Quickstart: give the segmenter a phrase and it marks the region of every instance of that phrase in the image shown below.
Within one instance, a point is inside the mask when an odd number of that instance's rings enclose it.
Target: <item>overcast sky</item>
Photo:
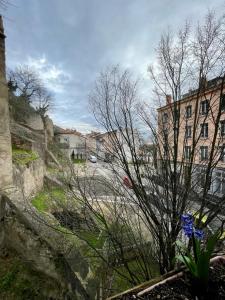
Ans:
[[[220,11],[225,8],[224,1],[213,0],[10,0],[11,4],[3,11],[5,30],[7,37],[6,43],[7,67],[12,68],[19,64],[28,64],[38,71],[49,89],[54,93],[55,101],[54,109],[49,113],[54,123],[65,128],[71,127],[86,133],[95,127],[95,123],[89,111],[88,104],[88,96],[93,86],[94,81],[98,73],[108,65],[119,64],[123,67],[129,68],[139,77],[143,78],[141,87],[144,98],[150,102],[151,83],[147,73],[147,68],[150,63],[154,62],[155,56],[154,50],[160,38],[160,34],[168,29],[173,30],[184,24],[186,18],[194,22],[199,19],[211,8]]]

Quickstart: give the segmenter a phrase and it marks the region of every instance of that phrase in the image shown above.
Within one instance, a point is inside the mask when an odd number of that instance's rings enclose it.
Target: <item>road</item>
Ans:
[[[120,171],[120,175],[121,179],[120,186],[119,186],[118,182],[118,178],[110,168],[110,164],[104,162],[100,162],[94,163],[88,161],[86,164],[85,174],[84,172],[81,180],[80,178],[80,182],[84,181],[83,182],[83,186],[86,186],[87,193],[89,193],[91,197],[95,198],[97,201],[108,202],[115,202],[115,192],[117,185],[119,189],[121,187],[122,179],[125,174],[124,172]],[[225,218],[225,216],[220,215],[216,218],[211,226],[213,229],[217,228],[221,222],[221,220]],[[199,210],[200,206],[196,201],[192,201],[190,207],[190,212],[194,212]],[[131,197],[136,198],[132,190],[125,190],[123,194],[127,195],[126,199],[131,199]],[[118,196],[116,200],[119,204],[120,203],[125,200],[123,199],[125,198]],[[128,205],[132,205],[132,201],[126,201]],[[114,189],[112,189],[112,181]],[[109,185],[106,183],[109,182]]]

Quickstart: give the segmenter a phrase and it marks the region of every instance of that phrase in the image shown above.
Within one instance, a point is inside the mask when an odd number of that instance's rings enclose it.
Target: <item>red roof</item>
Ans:
[[[61,129],[59,133],[57,134],[73,134],[78,136],[82,136],[82,133],[81,133],[74,129],[75,130],[71,129]]]

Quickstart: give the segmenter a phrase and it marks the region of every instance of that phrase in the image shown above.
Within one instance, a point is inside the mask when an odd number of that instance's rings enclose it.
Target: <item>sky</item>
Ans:
[[[169,30],[174,31],[185,23],[186,18],[193,23],[202,18],[209,8],[218,11],[225,10],[225,1],[216,0],[89,0],[8,0],[9,4],[6,9],[0,9],[4,19],[5,32],[7,37],[6,42],[6,50],[7,68],[12,69],[19,65],[28,65],[38,72],[47,87],[54,95],[54,105],[49,113],[55,124],[64,128],[73,128],[84,133],[99,129],[91,113],[88,101],[88,96],[92,91],[97,75],[108,66],[118,64],[123,68],[129,68],[134,75],[141,79],[140,93],[142,98],[151,105],[151,91],[152,85],[147,69],[149,64],[154,63],[156,56],[155,50],[159,41],[161,34]]]

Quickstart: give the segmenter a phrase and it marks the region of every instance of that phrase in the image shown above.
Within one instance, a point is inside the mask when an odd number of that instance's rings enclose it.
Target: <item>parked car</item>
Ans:
[[[97,161],[97,160],[96,156],[92,155],[89,156],[89,161],[93,163],[96,163]]]

